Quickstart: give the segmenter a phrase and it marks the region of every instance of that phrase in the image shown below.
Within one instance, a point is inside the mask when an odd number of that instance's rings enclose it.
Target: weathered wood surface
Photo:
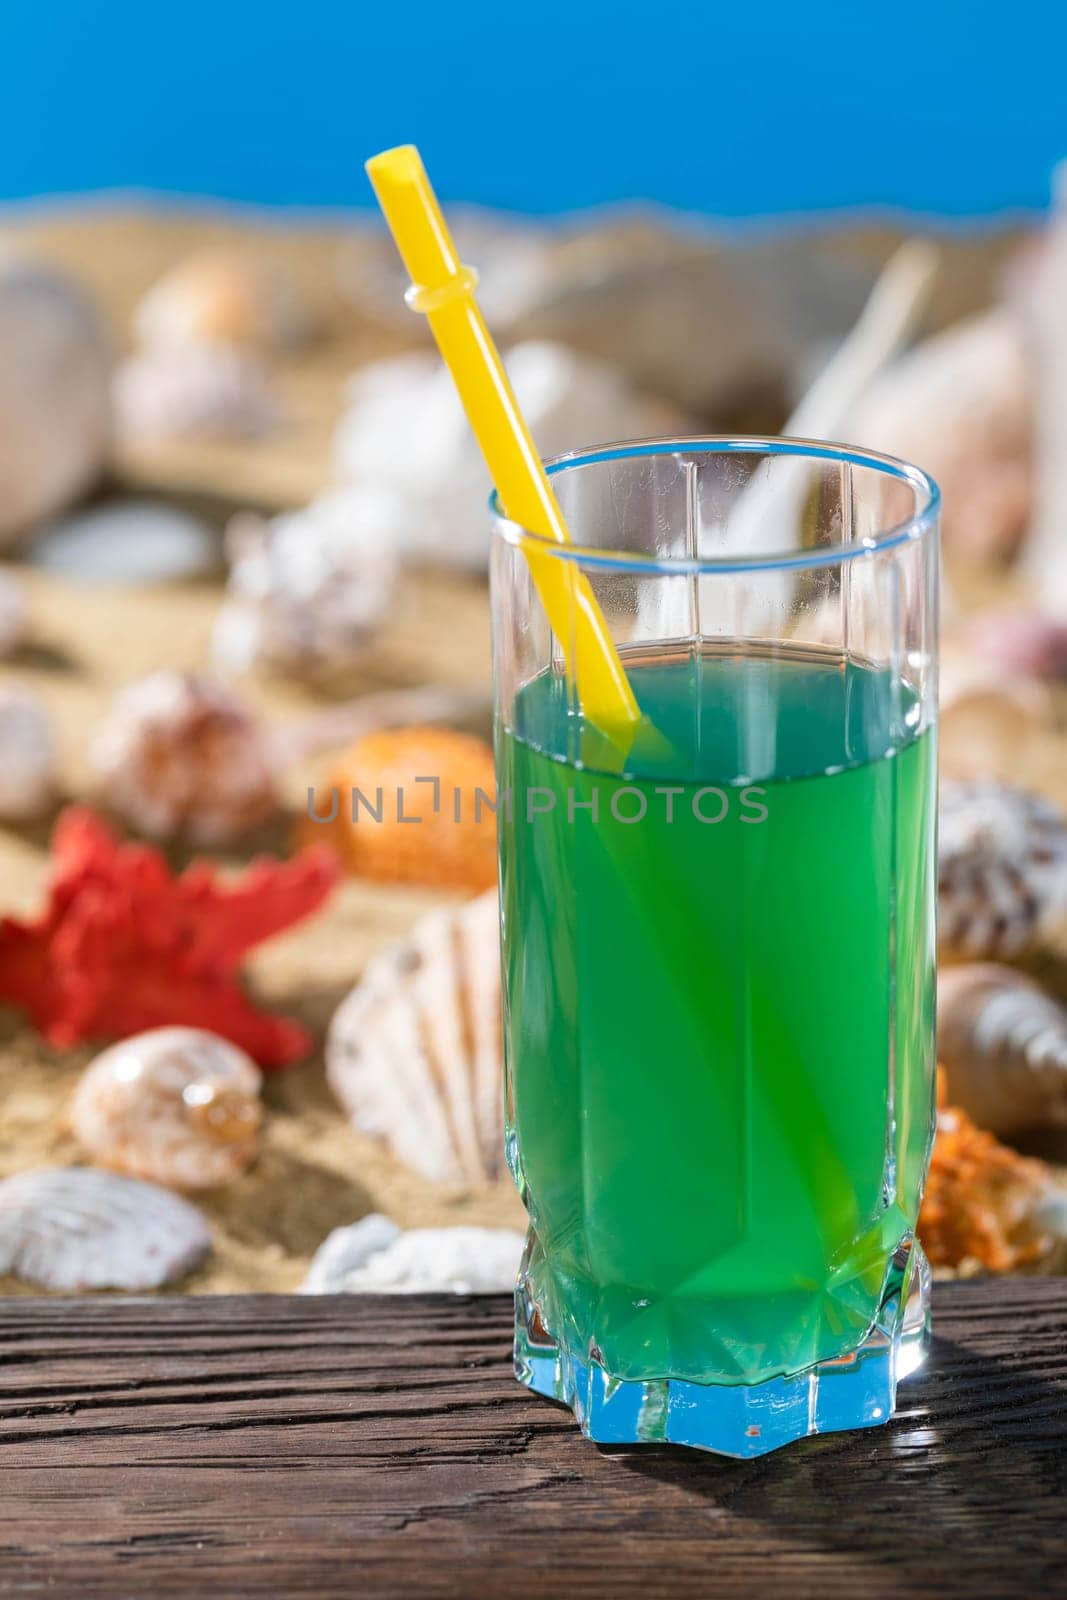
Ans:
[[[888,1429],[809,1441],[747,1465],[673,1449],[598,1449],[580,1438],[567,1412],[526,1394],[509,1376],[510,1306],[503,1300],[251,1297],[0,1301],[0,1594],[130,1597],[359,1596],[642,1596],[835,1597],[1028,1597],[1066,1593],[1067,1279],[943,1285],[936,1290],[937,1343],[930,1364],[903,1390],[900,1416]]]

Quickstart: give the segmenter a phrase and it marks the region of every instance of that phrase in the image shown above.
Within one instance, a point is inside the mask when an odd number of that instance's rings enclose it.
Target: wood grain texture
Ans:
[[[806,1441],[747,1465],[675,1449],[599,1449],[580,1438],[568,1412],[528,1395],[510,1377],[510,1306],[505,1300],[253,1297],[190,1299],[8,1300],[0,1304],[0,1592],[5,1596],[457,1596],[575,1596],[874,1597],[1025,1597],[1067,1593],[1064,1489],[1067,1482],[1067,1279],[941,1284],[936,1291],[937,1340],[929,1366],[903,1389],[900,1415],[887,1429]]]

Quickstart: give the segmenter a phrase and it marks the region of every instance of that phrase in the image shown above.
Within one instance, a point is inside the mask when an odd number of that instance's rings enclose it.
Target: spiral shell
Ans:
[[[939,942],[944,952],[969,958],[1012,959],[1056,942],[1067,920],[1067,818],[1050,802],[1025,790],[992,781],[942,784],[940,803],[939,871]]]
[[[204,678],[162,670],[126,688],[118,696],[90,751],[104,799],[128,824],[149,837],[166,838],[181,834],[197,845],[219,845],[240,837],[270,818],[278,808],[268,738],[255,717],[228,690]]]
[[[75,1089],[70,1108],[70,1128],[93,1161],[112,1170],[178,1189],[193,1190],[222,1186],[240,1175],[256,1155],[262,1114],[260,1071],[243,1051],[209,1031],[183,1027],[165,1027],[139,1034],[107,1049],[90,1064]]]
[[[418,923],[410,938],[379,955],[334,1016],[326,1045],[328,1082],[358,1130],[380,1137],[397,1157],[428,1178],[441,1182],[478,1183],[504,1175],[502,1034],[496,889],[458,908],[432,912]]]
[[[237,673],[256,667],[295,674],[313,674],[349,668],[358,660],[384,625],[393,606],[399,578],[398,563],[382,535],[390,515],[391,498],[372,490],[352,489],[318,497],[304,510],[267,520],[245,513],[232,521],[226,535],[231,567],[226,598],[217,619],[212,643],[219,666]]]

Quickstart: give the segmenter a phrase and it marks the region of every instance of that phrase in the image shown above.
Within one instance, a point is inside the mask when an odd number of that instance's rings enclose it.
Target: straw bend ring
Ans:
[[[411,310],[424,314],[433,313],[456,299],[473,292],[478,287],[479,275],[475,268],[461,264],[458,271],[439,287],[428,287],[412,284],[405,292],[405,302]]]

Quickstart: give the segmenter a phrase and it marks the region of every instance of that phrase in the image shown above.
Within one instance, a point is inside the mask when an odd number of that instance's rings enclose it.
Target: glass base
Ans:
[[[574,1355],[557,1343],[545,1324],[530,1290],[524,1261],[516,1292],[515,1374],[532,1391],[570,1406],[585,1436],[600,1444],[672,1443],[739,1458],[757,1457],[805,1436],[880,1425],[888,1421],[895,1408],[897,1383],[916,1369],[924,1359],[929,1337],[929,1269],[920,1245],[915,1241],[901,1245],[892,1258],[876,1322],[860,1347],[853,1353],[820,1363],[804,1372],[751,1385],[699,1384],[678,1379],[629,1381],[612,1378],[594,1357]]]

